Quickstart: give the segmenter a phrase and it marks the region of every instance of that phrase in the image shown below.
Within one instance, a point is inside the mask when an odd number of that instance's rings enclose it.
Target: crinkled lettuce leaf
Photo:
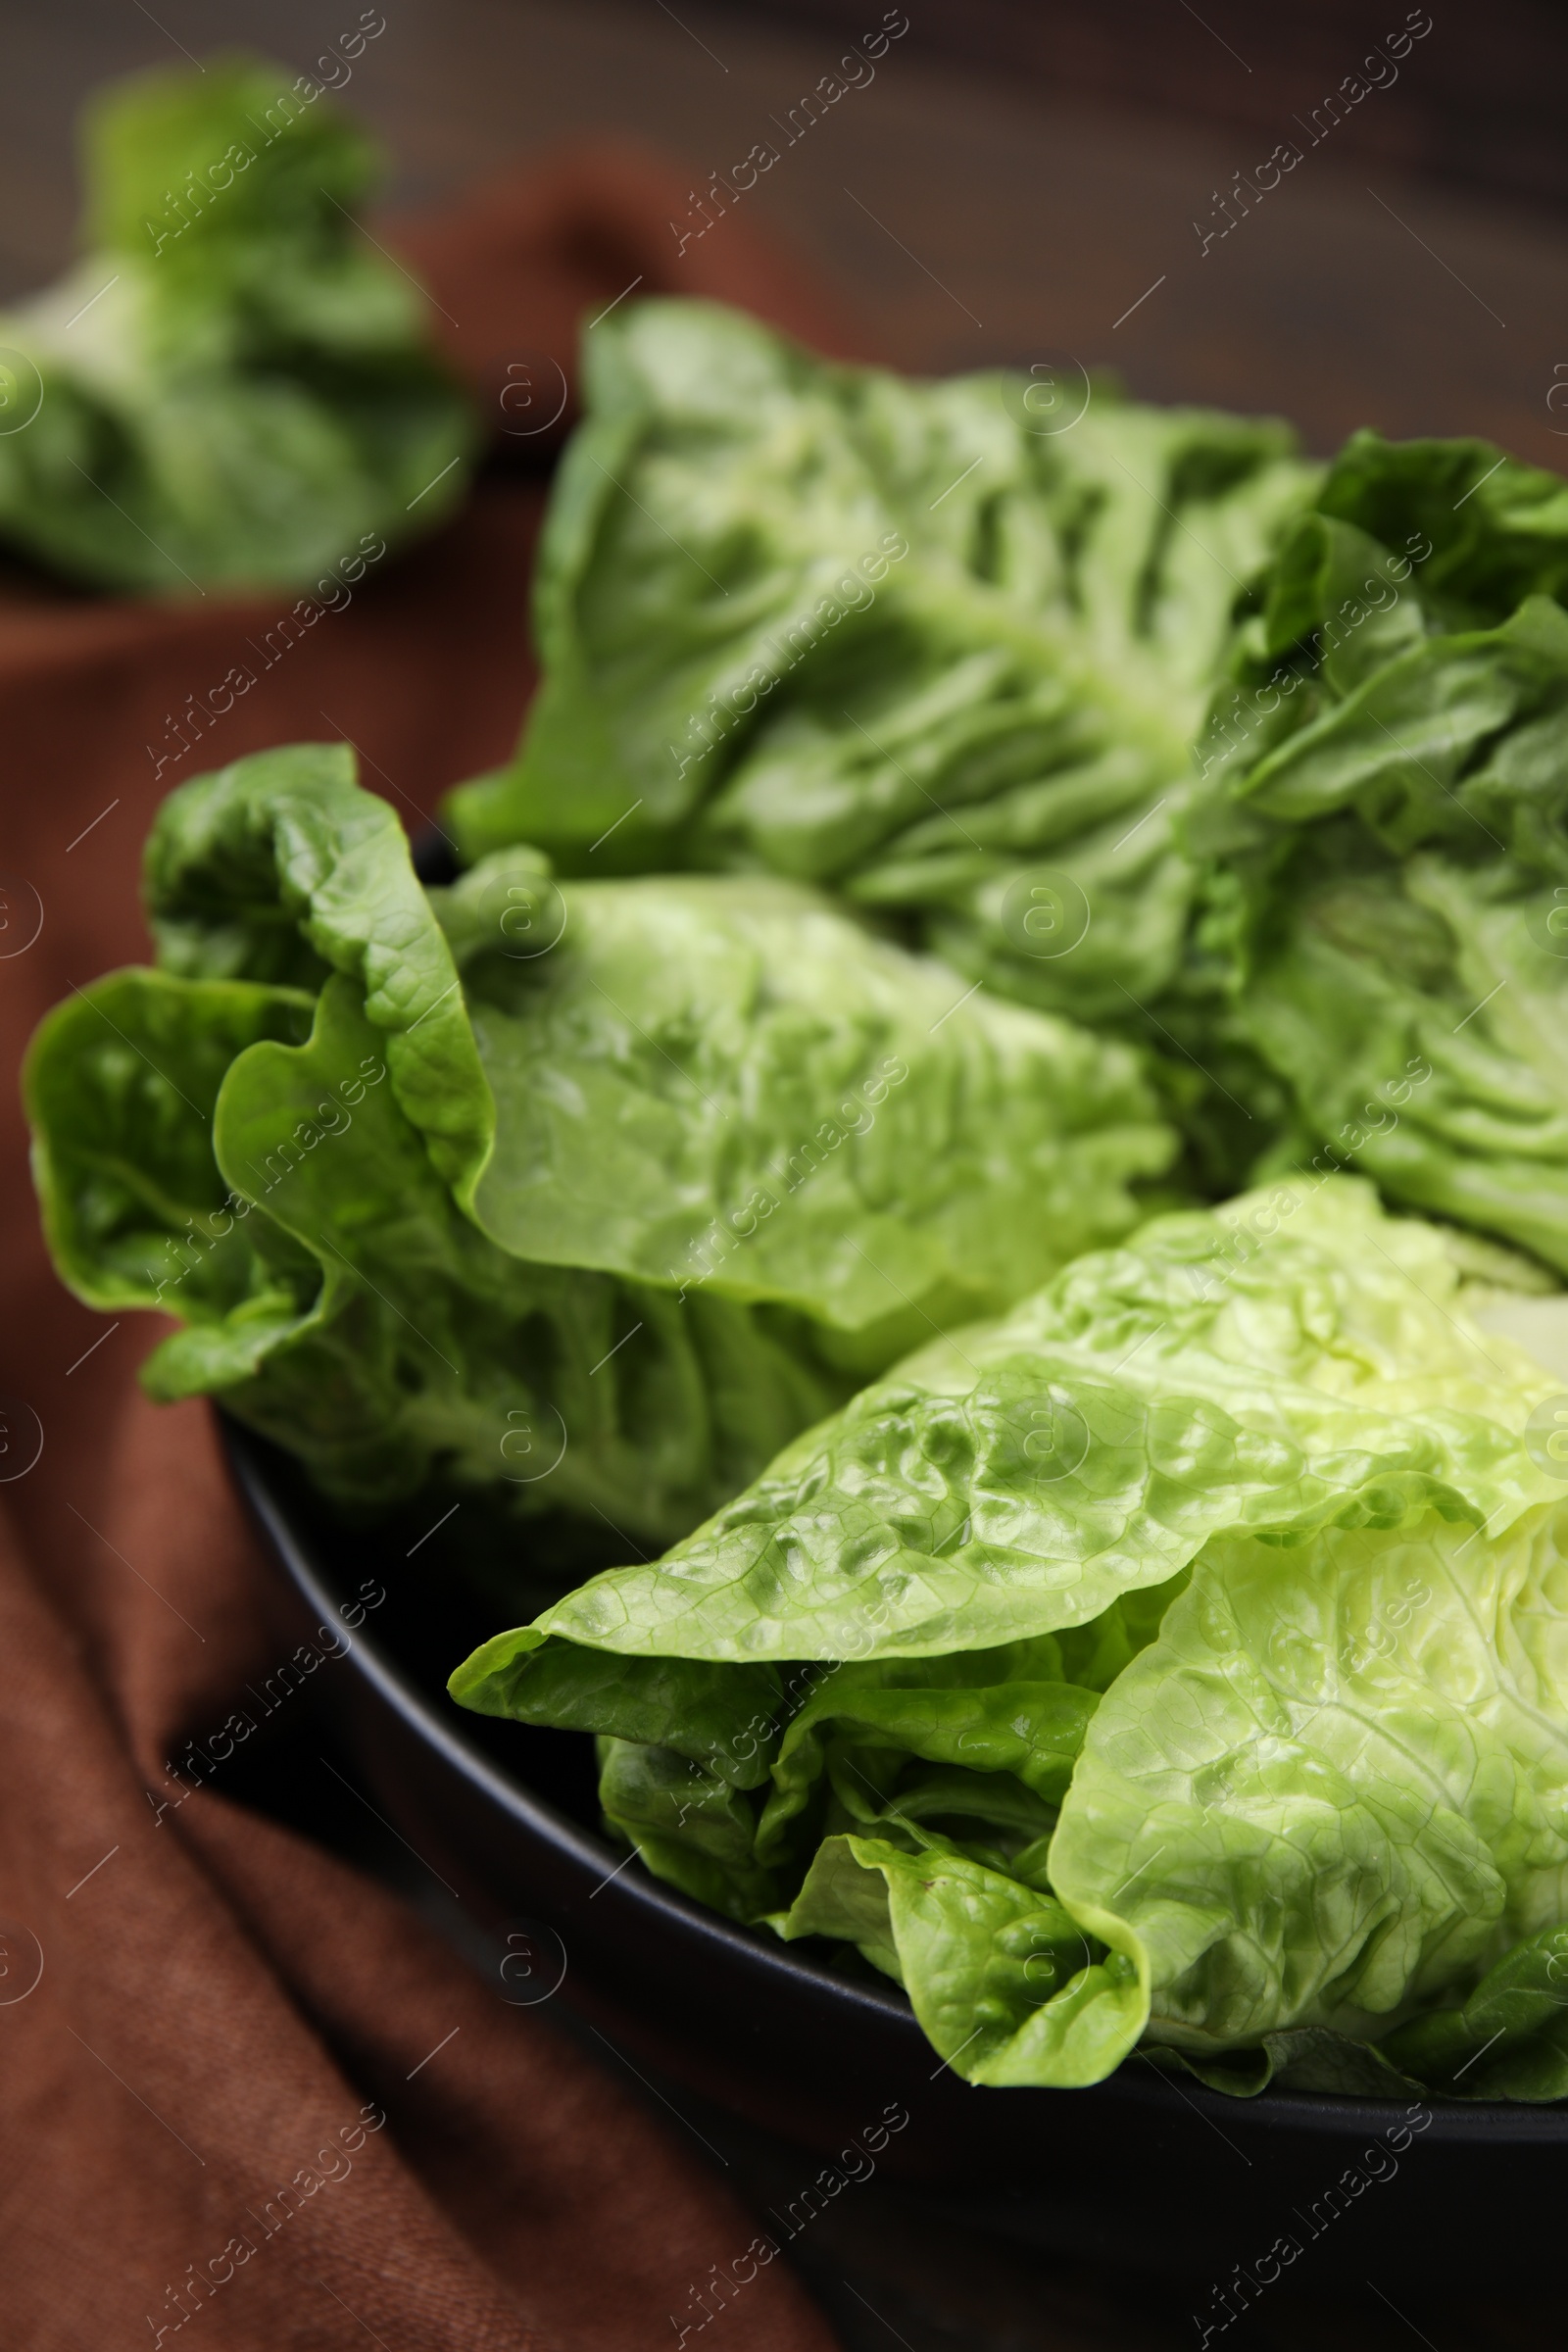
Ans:
[[[1278,1148],[1282,1162],[1329,1150],[1368,1171],[1391,1198],[1504,1237],[1568,1269],[1568,484],[1475,442],[1391,444],[1360,434],[1331,470],[1312,514],[1298,518],[1272,569],[1262,613],[1245,625],[1236,684],[1219,697],[1199,756],[1212,792],[1194,815],[1189,840],[1209,858],[1196,960],[1228,976],[1225,1019],[1290,1089],[1298,1133]]]
[[[1157,1217],[1121,1249],[1079,1259],[1003,1324],[964,1332],[865,1392],[655,1570],[613,1570],[478,1652],[452,1679],[454,1696],[486,1712],[600,1733],[605,1818],[656,1873],[736,1918],[847,1944],[903,1985],[936,2051],[966,2079],[991,2085],[1093,2083],[1137,2049],[1247,2096],[1271,2082],[1378,2096],[1414,2085],[1459,2096],[1557,2097],[1565,2084],[1553,1978],[1568,1966],[1568,1504],[1550,1438],[1559,1378],[1494,1326],[1563,1342],[1563,1298],[1510,1287],[1507,1253],[1383,1211],[1366,1183],[1337,1177],[1280,1186],[1210,1212]],[[1040,1446],[975,1442],[990,1376],[1032,1367]],[[952,1560],[968,1572],[966,1595],[940,1582]]]
[[[1403,2073],[1377,2044],[1356,2040],[1330,2028],[1304,2027],[1266,2034],[1254,2047],[1204,2056],[1164,2043],[1141,2043],[1134,2058],[1165,2075],[1198,2080],[1206,2087],[1234,2097],[1252,2098],[1268,2088],[1365,2098],[1400,2099],[1425,2090],[1427,2085]]]
[[[870,1796],[880,1814],[892,1791],[874,1786],[867,1773],[881,1757],[917,1757],[929,1763],[987,1776],[1007,1774],[1050,1805],[1060,1803],[1098,1695],[1063,1679],[1059,1648],[1049,1636],[992,1652],[959,1652],[941,1659],[840,1666],[828,1673],[792,1718],[772,1766],[774,1791],[759,1833],[763,1849],[780,1844],[789,1826],[826,1783],[852,1814]],[[942,1783],[944,1795],[952,1790],[951,1774]]]
[[[825,1840],[788,1916],[787,1935],[819,1934],[848,1939],[905,1984],[919,2023],[941,2058],[966,2080],[1000,2085],[1100,2080],[1116,2066],[1140,2028],[1140,1989],[1135,1964],[1089,1941],[1068,1910],[1048,1891],[981,1864],[935,1838],[906,1852],[884,1838],[848,1836]]]
[[[797,1308],[858,1340],[853,1349],[879,1367],[933,1328],[1016,1299],[1079,1250],[1137,1221],[1130,1180],[1163,1170],[1172,1143],[1126,1047],[970,991],[946,966],[882,943],[807,889],[763,877],[686,877],[554,884],[505,853],[431,899],[462,965],[464,1003],[496,1107],[497,1145],[472,1195],[472,1214],[492,1237],[520,1255]]]
[[[184,1324],[153,1353],[145,1377],[160,1396],[212,1393],[304,1460],[330,1493],[382,1501],[442,1473],[526,1510],[565,1508],[656,1548],[690,1528],[943,1314],[1015,1296],[1093,1235],[1127,1228],[1138,1214],[1132,1182],[1166,1159],[1171,1145],[1126,1049],[964,992],[951,972],[879,943],[803,890],[741,879],[554,886],[538,859],[510,856],[445,894],[421,888],[391,808],[357,786],[349,747],[301,745],[255,756],[169,797],[148,843],[145,892],[161,968],[109,976],[56,1008],[33,1043],[27,1082],[39,1189],[60,1271],[92,1303],[161,1305]],[[823,1277],[818,1245],[830,1233],[840,1253]]]
[[[1554,1393],[1550,1375],[1501,1336],[1481,1331],[1459,1308],[1459,1270],[1434,1228],[1382,1214],[1364,1182],[1331,1178],[1287,1184],[1213,1210],[1156,1217],[1122,1249],[1082,1257],[1002,1323],[945,1338],[860,1392],[835,1417],[798,1439],[758,1482],[656,1564],[610,1569],[511,1638],[522,1647],[553,1635],[604,1649],[735,1661],[929,1656],[1089,1624],[1124,1594],[1168,1582],[1215,1536],[1254,1532],[1274,1544],[1298,1544],[1325,1527],[1398,1527],[1431,1508],[1463,1525],[1504,1524],[1552,1491],[1519,1438],[1529,1412]]]
[[[358,785],[355,750],[342,743],[291,745],[254,755],[178,788],[163,802],[146,845],[143,893],[161,968],[169,973],[265,980],[317,991],[333,971],[349,980],[367,1022],[384,1038],[393,1093],[425,1143],[437,1170],[466,1201],[491,1153],[496,1120],[451,953],[411,863],[406,836],[390,805]]]
[[[544,675],[515,762],[453,795],[448,815],[467,856],[527,839],[571,870],[613,857],[625,868],[760,864],[898,915],[961,970],[1026,1002],[1131,1028],[1177,969],[1193,876],[1175,829],[1194,778],[1188,752],[1230,640],[1233,608],[1314,478],[1284,425],[1202,411],[1142,408],[1087,381],[1043,409],[1040,383],[1001,372],[927,383],[816,360],[738,312],[667,299],[627,306],[596,329],[584,357],[586,417],[563,463],[540,554],[535,618]],[[1068,430],[1041,429],[1082,407]]]
[[[452,1678],[453,1694],[473,1711],[529,1724],[588,1732],[620,1743],[662,1747],[737,1789],[764,1785],[797,1690],[770,1664],[737,1669],[678,1658],[629,1659],[557,1640],[520,1653],[490,1643],[480,1648]]]
[[[1516,1942],[1558,1926],[1568,1886],[1568,1506],[1539,1503],[1499,1535],[1430,1517],[1409,1530],[1334,1529],[1289,1552],[1243,1538],[1211,1543],[1159,1631],[1096,1711],[1050,1853],[1051,1885],[1079,1924],[1135,1964],[1147,1984],[1153,2037],[1200,2051],[1247,2044],[1275,2030],[1316,2024],[1373,2040],[1420,2005],[1469,1987]],[[1395,2038],[1401,2064],[1430,2080],[1440,2053],[1465,2038],[1433,2023]],[[1538,1992],[1531,2015],[1537,2025],[1548,2014]]]
[[[525,1648],[504,1635],[484,1645],[451,1677],[451,1693],[467,1708],[508,1719],[593,1732],[602,1741],[601,1803],[610,1826],[635,1842],[658,1873],[711,1901],[714,1820],[747,1830],[721,1907],[746,1920],[778,1909],[781,1928],[792,1889],[822,1840],[850,1831],[899,1839],[931,1832],[981,1862],[1025,1875],[1042,1858],[1101,1687],[1155,1629],[1168,1592],[1113,1612],[1088,1636],[1047,1637],[978,1653],[827,1666],[745,1667],[589,1650],[559,1639]],[[628,1790],[658,1788],[658,1815],[636,1809]],[[693,1845],[702,1887],[685,1875],[680,1853]]]
[[[1392,2035],[1385,2046],[1387,2059],[1449,2097],[1475,2099],[1510,2098],[1539,2103],[1568,2097],[1568,1928],[1555,1924],[1525,1937],[1490,1970],[1465,2001],[1410,2020]]]
[[[1404,1531],[1334,1530],[1287,1551],[1252,1540],[1211,1542],[1148,1644],[1093,1710],[1043,1869],[893,1855],[885,1844],[844,1836],[818,1849],[783,1932],[841,1936],[904,1983],[932,2043],[967,2080],[1063,2086],[1100,2080],[1138,2044],[1241,2096],[1269,2084],[1387,2097],[1411,2084],[1452,2097],[1548,2099],[1568,2095],[1564,2028],[1568,1871],[1568,1505],[1537,1504],[1498,1540],[1431,1517]],[[1041,1932],[1037,1965],[1009,1971],[1042,1884],[1082,1935],[1075,1956]]]
[[[664,1541],[767,1451],[837,1399],[845,1387],[801,1333],[721,1298],[675,1299],[593,1271],[529,1264],[501,1250],[462,1210],[394,1089],[386,1031],[369,1022],[354,983],[334,975],[318,998],[132,971],[97,983],[51,1015],[32,1051],[27,1078],[39,1191],[58,1269],[96,1307],[158,1306],[184,1324],[147,1358],[143,1382],[161,1399],[207,1393],[301,1458],[322,1489],[347,1500],[379,1503],[412,1492],[437,1470],[524,1510],[561,1506],[611,1524],[628,1540]],[[216,1006],[251,995],[263,1000],[262,1036],[218,1070]],[[305,1044],[279,1042],[315,1012]]]
[[[777,1876],[755,1854],[755,1811],[745,1794],[720,1774],[705,1769],[673,1749],[607,1737],[599,1740],[600,1798],[608,1828],[636,1848],[652,1871],[697,1899],[742,1922],[754,1920],[777,1905],[781,1891]]]
[[[62,1004],[52,1017],[47,1050],[35,1051],[28,1067],[28,1095],[41,1211],[52,1255],[67,1279],[104,1309],[159,1303],[172,1281],[186,1311],[214,1329],[243,1323],[255,1346],[297,1317],[300,1302],[293,1277],[308,1271],[266,1218],[253,1229],[224,1211],[224,1186],[212,1150],[212,1120],[220,1088],[237,1056],[264,1039],[296,1046],[309,1036],[315,1005],[307,992],[223,978],[179,984],[155,971],[131,969],[110,975]],[[233,1237],[221,1252],[212,1248],[221,1231]]]
[[[844,1940],[904,1986],[937,2053],[976,2083],[1063,2086],[1099,2081],[1135,2048],[1237,2096],[1278,2086],[1383,2098],[1415,2089],[1457,2098],[1567,2096],[1564,1786],[1568,1763],[1568,1505],[1536,1506],[1489,1552],[1465,1531],[1430,1518],[1399,1534],[1337,1530],[1286,1553],[1252,1541],[1209,1545],[1183,1595],[1164,1596],[1161,1625],[1104,1695],[1023,1679],[1053,1662],[1036,1646],[900,1667],[866,1688],[864,1667],[831,1671],[794,1716],[772,1770],[776,1790],[756,1837],[757,1804],[724,1797],[729,1858],[720,1906],[740,1919],[765,1912],[784,1871],[800,1890],[773,1922],[783,1934]],[[624,1749],[605,1783],[606,1816],[658,1873],[711,1902],[716,1787],[663,1750]],[[834,1760],[838,1790],[796,1865],[768,1822],[830,1717],[871,1736]],[[1030,1839],[1016,1783],[1074,1699],[1081,1708],[1055,1835]],[[952,1749],[960,1695],[973,1700],[961,1781],[992,1785],[990,1806],[909,1761]],[[624,1803],[624,1788],[653,1778],[667,1794],[662,1841],[647,1843],[648,1811]],[[1006,1697],[1019,1717],[1001,1750],[986,1741]]]
[[[374,146],[317,82],[245,56],[138,75],[96,98],[83,120],[83,256],[63,280],[0,318],[16,410],[38,404],[30,419],[0,436],[0,536],[74,579],[120,590],[182,594],[209,584],[303,589],[400,541],[431,527],[460,499],[478,433],[468,404],[430,352],[426,305],[416,285],[357,230],[354,217],[380,175]]]

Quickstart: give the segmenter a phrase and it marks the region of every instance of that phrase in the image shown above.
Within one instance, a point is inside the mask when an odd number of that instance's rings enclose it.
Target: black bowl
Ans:
[[[599,1835],[590,1740],[474,1718],[448,1699],[444,1678],[481,1638],[531,1612],[485,1602],[459,1573],[456,1524],[430,1529],[441,1502],[411,1518],[355,1528],[332,1514],[287,1456],[226,1420],[223,1433],[233,1472],[289,1582],[323,1625],[368,1577],[388,1594],[354,1635],[340,1687],[349,1740],[397,1831],[492,1931],[513,1933],[517,1969],[560,1996],[671,2082],[803,2148],[842,2178],[873,2160],[966,2225],[1084,2258],[1189,2277],[1200,2283],[1200,2317],[1216,2327],[1282,2274],[1293,2286],[1400,2275],[1508,2285],[1550,2275],[1568,2180],[1568,2108],[1494,2103],[1418,2105],[1289,2093],[1231,2100],[1134,2064],[1085,2091],[978,2090],[936,2060],[897,1988],[838,1973],[819,1955],[736,1927],[657,1881]],[[1229,2280],[1229,2301],[1211,2308],[1206,2282]]]

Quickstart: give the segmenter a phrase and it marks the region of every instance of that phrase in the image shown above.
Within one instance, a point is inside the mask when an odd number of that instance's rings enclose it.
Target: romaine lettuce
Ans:
[[[1161,1169],[1173,1148],[1127,1049],[970,991],[945,967],[888,946],[798,886],[741,878],[554,884],[537,856],[509,852],[444,892],[420,887],[393,810],[356,785],[349,747],[302,745],[253,757],[170,796],[147,845],[147,902],[161,967],[110,975],[55,1009],[31,1049],[26,1085],[46,1229],[62,1275],[93,1304],[164,1306],[184,1323],[148,1360],[147,1385],[163,1397],[209,1392],[296,1452],[330,1493],[370,1500],[408,1493],[438,1470],[530,1510],[564,1505],[637,1542],[668,1543],[745,1484],[789,1441],[941,1320],[996,1310],[1082,1248],[1136,1222],[1135,1182]]]
[[[704,305],[653,301],[606,320],[586,358],[587,417],[565,458],[542,547],[535,612],[545,678],[514,763],[453,795],[450,819],[468,853],[530,838],[572,869],[591,853],[625,866],[762,867],[831,886],[1003,993],[1140,1040],[1185,1136],[1200,1190],[1220,1195],[1332,1149],[1401,1201],[1501,1235],[1568,1270],[1568,484],[1473,440],[1388,443],[1362,432],[1320,476],[1272,422],[1137,407],[1102,385],[1038,387],[1006,373],[925,384],[815,361],[743,318]]]
[[[1315,477],[1280,423],[1128,404],[1102,383],[1041,407],[1029,377],[996,373],[926,383],[816,360],[745,316],[695,302],[629,304],[597,329],[583,358],[587,418],[565,453],[541,547],[534,612],[544,678],[514,765],[452,795],[447,818],[470,857],[521,839],[546,848],[564,868],[758,867],[831,887],[896,918],[963,972],[1022,1001],[1128,1031],[1169,1054],[1168,1022],[1148,1012],[1178,972],[1194,873],[1177,836],[1195,777],[1189,751],[1230,644],[1233,610]]]
[[[179,594],[214,583],[297,588],[434,525],[460,499],[478,433],[469,404],[431,354],[425,302],[412,279],[356,230],[353,215],[379,176],[374,147],[316,82],[243,56],[140,75],[96,98],[85,117],[83,257],[59,283],[0,316],[7,414],[0,437],[0,536],[75,579],[122,590]]]
[[[1567,2076],[1549,1995],[1568,1891],[1568,1503],[1551,1438],[1565,1407],[1557,1376],[1492,1327],[1506,1261],[1382,1211],[1366,1184],[1334,1176],[1151,1222],[1122,1248],[1081,1258],[1006,1319],[928,1349],[862,1393],[656,1567],[614,1569],[479,1651],[452,1677],[453,1695],[478,1710],[600,1734],[605,1816],[658,1873],[736,1917],[847,1942],[903,1984],[937,2052],[972,2082],[1070,2085],[1097,2082],[1139,2045],[1230,2089],[1257,2090],[1271,2076],[1353,2089],[1416,2081],[1468,2096],[1471,2060],[1511,2096],[1557,2096]],[[1568,1301],[1535,1297],[1526,1320],[1563,1340]],[[1482,1259],[1491,1287],[1465,1281],[1465,1257]]]
[[[1244,1538],[1210,1544],[1151,1647],[1128,1668],[1095,1714],[1051,1850],[1052,1886],[1077,1921],[1131,1963],[1147,1987],[1152,2035],[1196,2050],[1247,2045],[1268,2031],[1314,2024],[1372,2040],[1422,2006],[1469,1989],[1514,1944],[1560,1923],[1568,1882],[1568,1504],[1539,1502],[1498,1533],[1429,1514],[1396,1531],[1337,1528],[1288,1551]],[[998,2080],[1024,2066],[1032,2020]]]
[[[1153,1220],[1123,1250],[1083,1257],[1002,1322],[941,1340],[859,1392],[835,1417],[797,1439],[754,1485],[657,1563],[608,1570],[508,1642],[522,1645],[553,1636],[629,1654],[748,1662],[938,1656],[1090,1624],[1116,1600],[1176,1577],[1212,1537],[1250,1532],[1293,1544],[1333,1526],[1397,1527],[1429,1507],[1468,1525],[1512,1517],[1552,1491],[1520,1440],[1527,1414],[1553,1393],[1552,1377],[1504,1338],[1482,1332],[1453,1311],[1459,1272],[1435,1228],[1383,1216],[1366,1185],[1336,1177]]]
[[[1367,1170],[1392,1198],[1501,1235],[1568,1270],[1568,484],[1475,442],[1387,444],[1367,433],[1353,439],[1282,545],[1260,614],[1243,626],[1234,681],[1219,694],[1197,752],[1206,782],[1190,833],[1207,862],[1199,954],[1228,978],[1230,1022],[1291,1090],[1298,1129],[1278,1153],[1286,1162],[1327,1146]]]

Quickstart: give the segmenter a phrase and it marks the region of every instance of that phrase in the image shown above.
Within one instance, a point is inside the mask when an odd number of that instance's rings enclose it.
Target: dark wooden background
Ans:
[[[1362,422],[1396,433],[1482,431],[1540,463],[1558,463],[1568,419],[1545,405],[1568,352],[1568,140],[1563,135],[1568,31],[1559,0],[1432,0],[1433,27],[1400,64],[1397,83],[1370,94],[1316,147],[1297,125],[1408,14],[1407,0],[1336,0],[1306,9],[1226,1],[906,0],[911,30],[888,49],[870,85],[849,94],[779,161],[745,203],[837,284],[884,349],[907,367],[948,370],[1062,348],[1154,400],[1200,399],[1293,416],[1320,451]],[[692,0],[383,0],[388,29],[366,49],[343,95],[384,133],[397,159],[391,202],[422,206],[485,172],[588,129],[625,131],[687,162],[696,184],[732,165],[884,15],[884,0],[793,0],[726,9]],[[263,47],[300,68],[359,18],[362,0],[237,0],[231,5],[128,0],[6,0],[0,104],[0,298],[44,280],[69,251],[74,209],[71,123],[80,94],[106,74],[232,42]],[[1192,223],[1219,221],[1213,198],[1292,137],[1303,162],[1205,255]]]
[[[1547,396],[1568,377],[1568,142],[1562,134],[1568,28],[1556,0],[1432,1],[1432,29],[1336,129],[1310,146],[1298,122],[1406,18],[1405,0],[1261,7],[1231,1],[906,0],[910,25],[875,72],[784,155],[746,204],[838,289],[871,341],[910,369],[947,370],[1056,351],[1118,369],[1134,393],[1288,414],[1320,452],[1362,422],[1398,434],[1478,431],[1552,466],[1568,445],[1568,388],[1554,413]],[[364,52],[343,96],[384,135],[395,163],[388,203],[418,209],[577,133],[620,131],[684,161],[696,185],[738,161],[884,15],[883,0],[788,0],[732,9],[686,0],[381,0],[387,27]],[[1190,2299],[1179,2289],[1066,2263],[1043,2265],[980,2236],[941,2230],[878,2182],[823,2220],[805,2264],[854,2352],[1164,2352],[1195,2341]],[[362,0],[240,0],[220,8],[186,0],[0,0],[0,301],[47,280],[68,258],[76,209],[71,122],[83,92],[112,74],[227,45],[257,46],[301,71],[360,18]],[[1560,2340],[1550,2316],[1453,2303],[1436,2279],[1393,2308],[1359,2292],[1317,2305],[1273,2298],[1244,2323],[1250,2351],[1500,2352]],[[1305,152],[1283,184],[1203,253],[1193,221],[1218,226],[1214,197],[1289,138]],[[798,2177],[800,2157],[736,2134],[733,2160],[761,2204]],[[395,1880],[404,1857],[317,1809],[309,1827]],[[286,1808],[277,1786],[254,1796]]]
[[[1405,0],[1314,0],[1307,6],[1253,0],[1206,0],[1200,15],[1189,0],[1123,0],[1110,7],[1078,0],[926,0],[918,12],[922,42],[958,60],[1021,78],[1042,91],[1071,85],[1118,106],[1273,134],[1336,86],[1363,56],[1407,23]],[[1497,0],[1484,8],[1439,2],[1433,24],[1441,37],[1416,54],[1399,108],[1356,110],[1341,143],[1347,148],[1459,186],[1568,207],[1568,143],[1562,138],[1562,101],[1568,33],[1559,0]],[[818,24],[853,36],[866,21],[858,0],[768,0],[768,12],[786,23]]]

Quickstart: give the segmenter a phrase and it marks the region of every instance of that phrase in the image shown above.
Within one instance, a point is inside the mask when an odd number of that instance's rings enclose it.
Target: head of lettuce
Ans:
[[[1153,1220],[1122,1247],[1082,1257],[1000,1322],[937,1342],[871,1384],[661,1562],[609,1570],[459,1668],[453,1694],[479,1711],[598,1734],[605,1817],[656,1873],[742,1920],[837,1940],[903,1984],[937,2053],[975,2083],[1067,2087],[1097,2082],[1139,2047],[1241,2092],[1281,2075],[1301,2087],[1556,2099],[1568,2086],[1568,1397],[1540,1357],[1568,1340],[1568,1299],[1463,1284],[1450,1235],[1384,1213],[1363,1182],[1332,1176]]]
[[[639,1545],[679,1537],[760,1472],[778,1449],[929,1332],[1010,1304],[1070,1256],[1137,1222],[1136,1183],[1160,1171],[1173,1149],[1128,1048],[970,990],[943,965],[885,944],[805,888],[763,877],[555,881],[533,852],[502,852],[445,890],[421,888],[393,810],[358,786],[348,746],[305,744],[250,757],[169,797],[148,839],[144,887],[158,962],[104,976],[49,1014],[31,1046],[25,1083],[45,1229],[62,1278],[98,1308],[158,1307],[180,1323],[149,1355],[143,1379],[160,1398],[209,1394],[300,1457],[322,1490],[355,1502],[387,1502],[438,1474],[529,1511],[573,1510]]]
[[[134,76],[94,97],[81,124],[84,200],[79,258],[60,281],[0,315],[0,538],[74,581],[123,592],[188,596],[214,588],[306,588],[324,571],[432,527],[461,498],[478,430],[470,403],[434,356],[428,303],[415,280],[357,226],[356,216],[380,176],[375,146],[318,82],[251,57],[230,56]]]

